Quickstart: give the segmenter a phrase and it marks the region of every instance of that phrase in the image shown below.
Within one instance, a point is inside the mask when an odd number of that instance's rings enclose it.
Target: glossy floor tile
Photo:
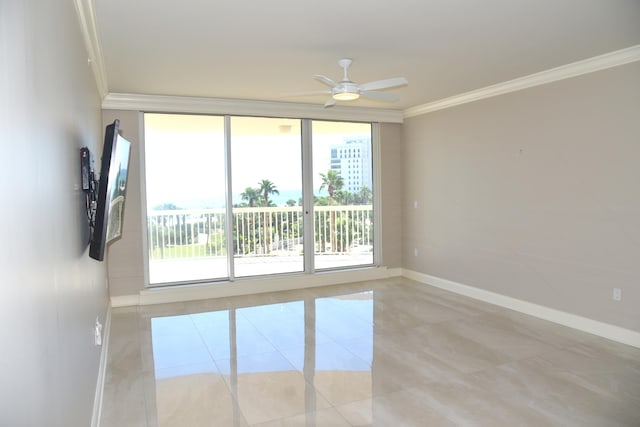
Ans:
[[[640,350],[401,278],[305,290],[113,310],[101,427],[146,426],[196,427],[201,426],[565,426],[640,426]]]

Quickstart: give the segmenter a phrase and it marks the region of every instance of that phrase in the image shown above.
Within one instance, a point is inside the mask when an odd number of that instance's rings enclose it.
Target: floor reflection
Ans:
[[[215,419],[229,425],[251,425],[307,413],[310,418],[307,423],[315,424],[317,412],[337,405],[372,398],[373,322],[373,290],[350,294],[318,298],[311,297],[301,300],[181,315],[150,318],[151,342],[156,386],[155,391],[158,425],[208,425]]]
[[[637,426],[640,415],[640,350],[399,277],[365,283],[183,303],[114,309],[110,326],[107,369],[100,426],[106,427],[141,426],[199,427],[352,426],[421,426],[498,425]]]

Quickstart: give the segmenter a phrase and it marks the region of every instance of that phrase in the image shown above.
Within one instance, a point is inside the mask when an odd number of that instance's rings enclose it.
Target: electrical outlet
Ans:
[[[98,317],[97,316],[94,331],[94,343],[97,347],[102,345],[102,326],[100,322]]]
[[[621,288],[613,288],[613,292],[612,297],[613,300],[619,302],[622,300],[622,292]]]
[[[416,248],[414,248],[414,256],[417,257],[419,252],[418,253],[418,249]]]

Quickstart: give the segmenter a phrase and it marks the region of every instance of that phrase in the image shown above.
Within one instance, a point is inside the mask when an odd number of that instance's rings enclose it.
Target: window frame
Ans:
[[[259,279],[263,277],[276,277],[282,275],[313,275],[317,273],[346,271],[380,267],[382,255],[381,238],[382,234],[381,195],[380,123],[371,121],[298,118],[257,115],[254,117],[295,119],[301,122],[302,175],[303,185],[302,207],[305,220],[303,224],[303,237],[314,236],[314,216],[313,159],[312,155],[313,139],[311,125],[312,121],[322,121],[369,124],[371,128],[371,155],[373,230],[373,255],[371,264],[361,264],[350,266],[316,269],[314,263],[314,238],[304,238],[304,268],[302,272],[269,274],[263,275],[235,277],[233,255],[233,234],[233,221],[226,221],[227,245],[227,267],[228,277],[207,279],[194,281],[150,283],[148,240],[147,192],[145,114],[202,115],[224,117],[224,129],[226,192],[226,214],[229,219],[233,217],[231,154],[231,117],[243,117],[243,114],[165,113],[152,111],[146,112],[140,111],[140,133],[142,137],[140,166],[142,183],[141,190],[143,212],[142,212],[144,263],[144,273],[145,289],[161,288],[170,286],[200,283],[220,283]],[[329,163],[332,158],[329,154]]]

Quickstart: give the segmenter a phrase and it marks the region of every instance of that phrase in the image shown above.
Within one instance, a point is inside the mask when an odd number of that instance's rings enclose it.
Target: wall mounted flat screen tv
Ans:
[[[95,224],[90,242],[89,257],[103,262],[107,245],[122,235],[122,227],[126,192],[129,161],[131,146],[130,142],[118,134],[120,121],[116,119],[113,123],[106,126],[99,181],[96,199]]]

